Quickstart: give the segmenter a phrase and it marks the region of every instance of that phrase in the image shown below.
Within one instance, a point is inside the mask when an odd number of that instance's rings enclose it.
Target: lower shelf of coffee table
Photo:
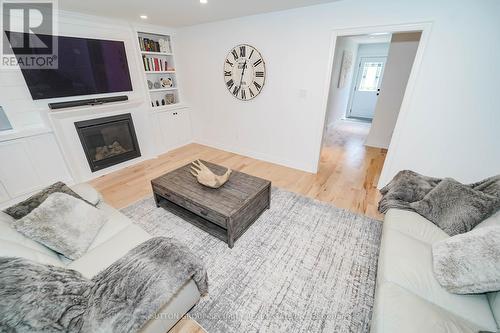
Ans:
[[[188,210],[162,197],[159,196],[158,204],[163,208],[171,212],[177,216],[183,219],[199,228],[223,241],[228,243],[227,230],[212,222],[200,216],[195,214]]]

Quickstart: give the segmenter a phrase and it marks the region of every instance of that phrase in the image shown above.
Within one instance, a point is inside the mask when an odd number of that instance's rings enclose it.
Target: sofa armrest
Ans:
[[[86,183],[81,183],[70,187],[70,188],[84,199],[95,206],[99,204],[103,199],[101,194],[95,189],[90,185]]]

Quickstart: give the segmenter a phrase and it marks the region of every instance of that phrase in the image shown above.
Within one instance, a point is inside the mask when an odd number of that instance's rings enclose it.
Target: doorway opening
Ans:
[[[398,116],[400,111],[419,47],[423,29],[399,30],[395,28],[377,31],[370,27],[366,33],[361,32],[354,34],[337,34],[332,62],[332,69],[325,121],[320,154],[319,170],[328,167],[339,175],[339,183],[348,184],[346,189],[357,194],[350,199],[356,201],[360,212],[375,217],[380,194],[378,190],[379,181]],[[325,164],[333,150],[338,159],[330,161],[335,165],[334,169]]]
[[[350,118],[364,120],[370,122],[373,118],[377,101],[379,95],[385,67],[390,45],[391,33],[372,36],[351,36],[341,37],[340,46],[344,45],[347,47],[347,51],[352,50],[356,55],[352,73],[349,72],[349,68],[344,69],[349,73],[345,74],[353,76],[348,78],[349,98],[345,112],[345,117]]]

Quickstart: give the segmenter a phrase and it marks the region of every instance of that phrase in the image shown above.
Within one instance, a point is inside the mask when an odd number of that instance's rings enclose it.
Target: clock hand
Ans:
[[[240,81],[240,85],[239,85],[241,88],[242,81],[243,79],[246,66],[247,61],[246,59],[243,67],[241,78]]]

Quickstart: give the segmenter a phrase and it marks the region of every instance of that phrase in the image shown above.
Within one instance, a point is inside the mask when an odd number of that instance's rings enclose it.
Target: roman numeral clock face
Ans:
[[[261,91],[264,85],[266,73],[265,68],[265,64],[260,53],[253,47],[249,45],[243,44],[235,47],[228,54],[224,63],[224,78],[226,86],[230,93],[235,97],[241,100],[250,100],[256,97]]]

